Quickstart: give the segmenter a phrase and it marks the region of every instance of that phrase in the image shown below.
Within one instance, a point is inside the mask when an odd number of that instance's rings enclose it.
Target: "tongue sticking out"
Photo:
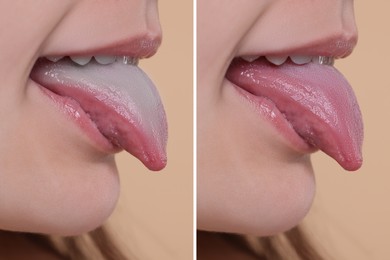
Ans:
[[[226,77],[234,84],[257,96],[263,96],[273,101],[299,135],[310,144],[317,147],[336,160],[345,170],[357,170],[362,165],[362,155],[361,150],[363,139],[363,125],[360,110],[353,91],[343,76],[333,67],[311,63],[299,66],[287,61],[283,66],[275,66],[261,59],[251,63],[235,59],[229,69]]]
[[[37,62],[31,74],[31,78],[44,87],[61,96],[69,97],[77,101],[81,107],[90,117],[102,134],[115,145],[121,147],[139,159],[147,167],[152,170],[161,170],[166,164],[166,156],[167,126],[165,112],[158,93],[153,83],[141,69],[134,65],[129,65],[119,61],[109,65],[101,65],[94,61],[85,66],[78,66],[67,58],[54,63],[43,59]]]

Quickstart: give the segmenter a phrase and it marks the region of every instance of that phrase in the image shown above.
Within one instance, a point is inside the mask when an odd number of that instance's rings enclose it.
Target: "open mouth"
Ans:
[[[167,123],[164,109],[158,91],[147,75],[137,66],[139,59],[128,56],[97,55],[95,56],[53,56],[40,58],[33,67],[30,77],[54,102],[56,106],[77,124],[97,145],[101,149],[109,153],[117,152],[123,149],[139,159],[149,170],[160,170],[166,166]]]
[[[332,66],[334,61],[333,57],[317,56],[295,55],[291,56],[247,56],[234,59],[230,65],[225,77],[256,107],[258,112],[272,124],[294,147],[303,152],[308,153],[319,149],[333,158],[346,170],[358,170],[362,164],[363,125],[361,113],[354,93],[346,79]]]

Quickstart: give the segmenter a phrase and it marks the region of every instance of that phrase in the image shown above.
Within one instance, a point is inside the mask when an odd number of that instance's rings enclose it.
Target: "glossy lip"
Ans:
[[[264,97],[260,96],[256,96],[226,79],[226,80],[246,102],[250,106],[251,110],[255,112],[258,118],[260,114],[260,120],[264,120],[268,123],[272,125],[273,127],[287,144],[292,149],[299,153],[304,154],[312,153],[319,150],[318,148],[311,145],[304,140],[293,128],[290,123],[272,101]]]
[[[239,51],[235,57],[246,56],[264,56],[268,55],[277,56],[300,55],[311,56],[326,56],[336,58],[345,58],[351,54],[353,50],[356,45],[358,40],[357,35],[353,35],[348,38],[344,37],[342,38],[338,38],[324,39],[317,41],[312,42],[299,46],[292,46],[288,48],[281,50],[278,49],[274,50],[268,50],[265,52],[246,52],[245,50]]]
[[[230,86],[234,88],[239,96],[243,98],[251,109],[261,121],[262,124],[264,121],[273,126],[276,132],[281,136],[285,143],[289,147],[299,153],[305,154],[312,153],[318,150],[318,148],[314,147],[306,142],[293,128],[290,123],[273,103],[273,102],[263,97],[256,96],[242,88],[236,85],[224,76],[224,80],[228,82],[227,86]],[[317,42],[311,42],[301,46],[297,46],[282,50],[272,50],[265,53],[259,52],[253,52],[239,51],[238,54],[231,59],[229,64],[226,68],[225,74],[233,59],[243,56],[265,56],[269,55],[282,56],[298,55],[311,56],[324,56],[336,58],[344,58],[350,55],[357,43],[357,35],[354,35],[348,39],[342,38],[335,38],[327,40],[324,39]],[[305,66],[303,65],[295,65],[298,66]]]
[[[101,55],[124,56],[128,56],[136,58],[148,58],[154,55],[157,51],[161,43],[161,35],[155,37],[145,36],[139,36],[131,37],[113,42],[107,45],[98,46],[85,50],[79,49],[73,50],[69,50],[57,53],[49,53],[40,57],[49,56],[88,56]]]
[[[59,95],[39,84],[29,77],[29,81],[31,81],[33,86],[37,86],[42,92],[44,96],[48,97],[54,104],[58,111],[64,115],[74,123],[94,144],[99,151],[110,154],[122,151],[123,149],[110,141],[99,131],[96,125],[76,101],[70,98]],[[128,56],[136,58],[148,58],[154,55],[157,51],[161,43],[161,34],[157,37],[151,37],[147,36],[137,37],[130,37],[124,40],[120,40],[104,46],[97,46],[87,50],[71,50],[58,53],[48,54],[37,59],[47,56],[88,56],[103,55],[124,56]]]
[[[64,115],[70,120],[74,122],[81,131],[91,140],[93,140],[96,149],[104,153],[112,154],[119,152],[124,149],[118,146],[117,146],[111,142],[100,132],[95,124],[81,107],[78,102],[70,98],[59,95],[44,87],[31,79],[29,79],[31,83],[38,87],[41,92],[53,102],[56,109]]]

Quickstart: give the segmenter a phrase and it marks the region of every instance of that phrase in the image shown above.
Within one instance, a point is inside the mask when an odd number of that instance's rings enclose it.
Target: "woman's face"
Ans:
[[[362,129],[360,113],[352,91],[339,73],[331,66],[332,58],[341,58],[350,54],[357,41],[357,32],[354,24],[353,0],[304,1],[300,0],[230,1],[215,1],[198,0],[198,77],[197,81],[198,119],[198,229],[261,235],[268,235],[283,231],[295,225],[304,217],[311,205],[315,191],[315,182],[309,154],[319,148],[333,157],[347,170],[356,170],[361,164],[360,149],[362,138]],[[346,116],[348,123],[334,123]],[[354,136],[346,136],[351,128],[355,132]],[[307,102],[305,95],[314,98]],[[331,90],[333,84],[339,89]],[[293,61],[286,56],[295,56]],[[349,103],[343,108],[342,102]],[[348,114],[354,119],[349,121]],[[237,57],[245,57],[246,61]],[[317,113],[317,109],[325,114]]]
[[[154,87],[136,66],[122,64],[123,56],[138,58],[148,57],[155,53],[161,41],[161,33],[158,17],[156,0],[113,1],[73,0],[53,1],[39,0],[26,2],[1,0],[0,5],[1,14],[0,45],[0,122],[0,229],[50,233],[69,235],[91,230],[101,224],[111,213],[117,201],[119,190],[119,182],[113,154],[124,148],[137,157],[150,169],[157,170],[165,166],[164,148],[166,139],[166,125],[164,111]],[[74,56],[98,56],[106,56],[111,65],[99,65],[106,62],[102,57],[99,64],[92,59],[86,66],[78,65],[65,57],[57,63],[52,63],[42,57]],[[125,86],[115,83],[116,78],[124,77],[120,82],[128,80],[129,74],[138,80],[137,86]],[[152,115],[144,105],[156,110],[157,115]],[[140,87],[151,90],[145,94]],[[118,62],[111,59],[116,55]],[[146,120],[145,116],[156,117]],[[156,136],[150,137],[152,131]],[[126,101],[129,107],[123,106]],[[131,133],[125,132],[128,127]]]

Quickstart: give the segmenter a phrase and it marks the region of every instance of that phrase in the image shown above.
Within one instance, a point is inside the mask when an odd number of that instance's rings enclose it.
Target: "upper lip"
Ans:
[[[141,36],[135,36],[129,37],[125,39],[121,39],[117,40],[105,45],[98,45],[91,47],[88,49],[71,49],[63,51],[56,53],[48,53],[43,56],[92,56],[99,55],[122,56],[128,56],[138,58],[148,58],[154,55],[159,47],[161,43],[161,35],[143,35]]]
[[[307,56],[326,56],[336,58],[344,58],[350,55],[357,43],[358,38],[356,32],[351,34],[345,34],[328,38],[318,40],[314,40],[310,42],[296,46],[291,46],[287,48],[283,49],[268,50],[264,52],[253,53],[249,53],[244,50],[238,53],[237,57],[246,55],[253,56],[268,56],[266,55],[275,56],[304,55]]]

